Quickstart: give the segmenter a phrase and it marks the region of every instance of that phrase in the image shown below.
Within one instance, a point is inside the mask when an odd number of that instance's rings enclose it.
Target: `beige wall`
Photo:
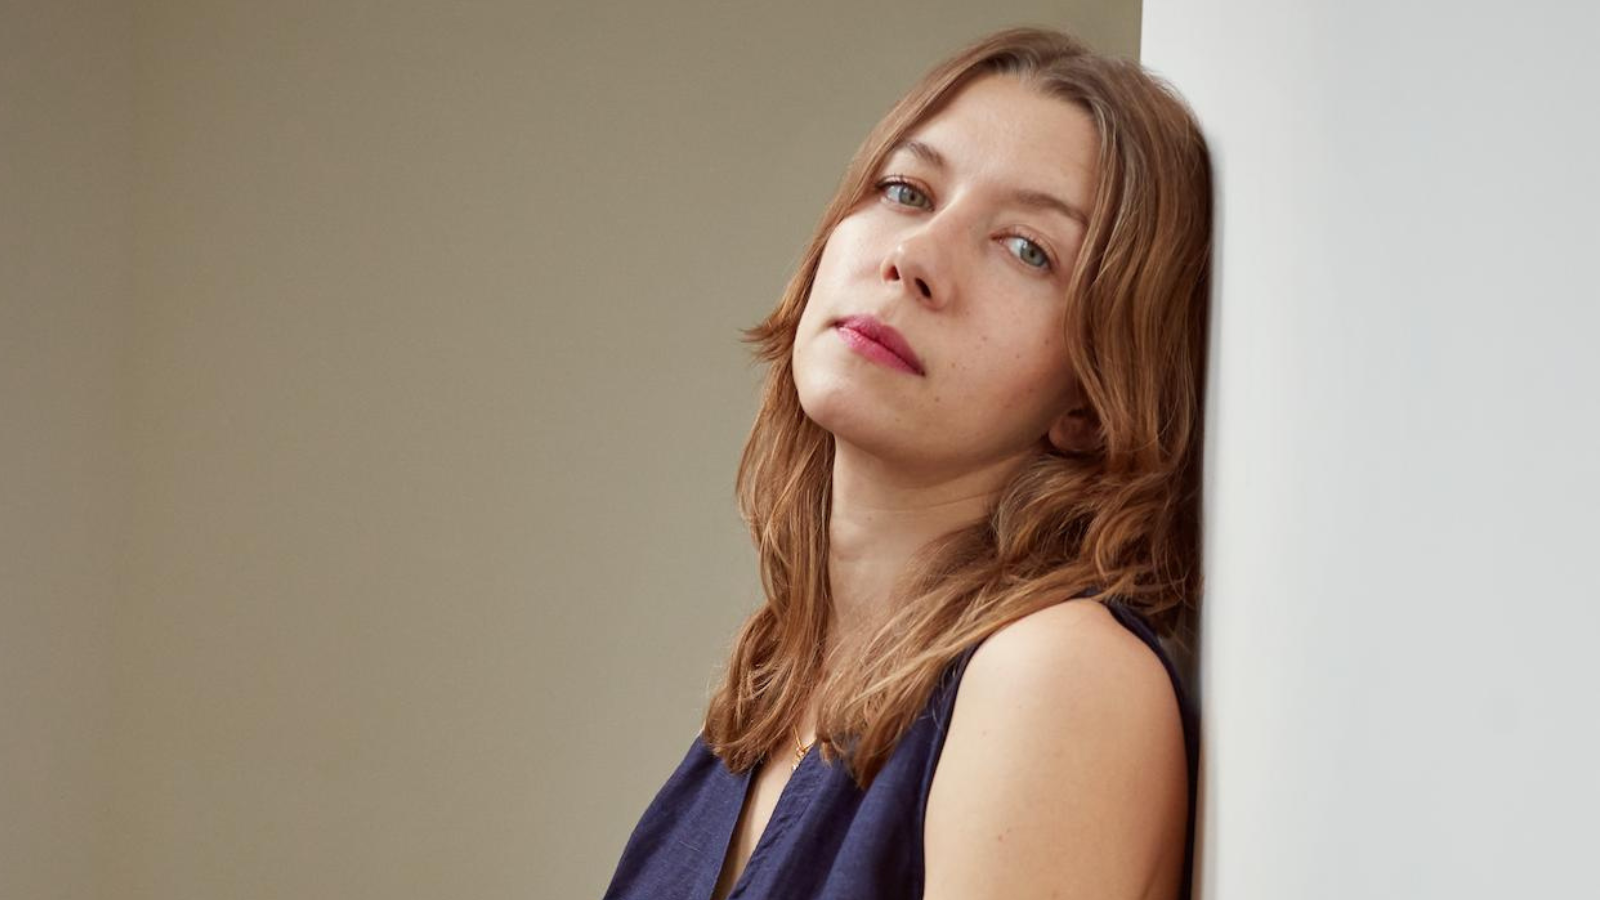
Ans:
[[[5,497],[0,770],[0,896],[69,898],[598,897],[637,816],[687,747],[732,630],[760,596],[754,562],[730,492],[759,377],[736,337],[774,302],[849,154],[889,103],[941,54],[991,28],[1023,22],[1069,26],[1110,52],[1137,53],[1138,3],[1011,3],[999,17],[969,3],[625,4],[246,2],[38,3],[5,6],[0,238]]]
[[[112,690],[114,617],[128,599],[119,570],[121,550],[131,536],[128,352],[133,338],[133,297],[131,287],[132,15],[115,0],[58,0],[32,3],[0,2],[0,898],[74,900],[109,896],[112,827],[108,815],[117,779]]]

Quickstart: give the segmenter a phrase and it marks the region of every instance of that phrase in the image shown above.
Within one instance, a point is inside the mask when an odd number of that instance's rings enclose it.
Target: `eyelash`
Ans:
[[[1045,267],[1032,266],[1024,261],[1023,265],[1037,272],[1044,274],[1056,272],[1057,266],[1055,257],[1042,243],[1029,234],[1013,231],[1006,237],[1017,237],[1038,249],[1044,256],[1047,262]],[[890,186],[899,185],[910,188],[920,194],[928,196],[929,192],[905,178],[895,176],[879,180],[874,186],[876,190],[880,195]],[[894,201],[898,205],[906,205]]]

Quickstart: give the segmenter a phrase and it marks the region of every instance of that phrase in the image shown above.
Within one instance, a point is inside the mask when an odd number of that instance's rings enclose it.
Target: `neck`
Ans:
[[[891,590],[913,554],[934,539],[987,517],[1000,490],[1026,456],[1012,457],[974,469],[953,472],[915,471],[893,464],[842,441],[836,441],[833,464],[829,529],[828,572],[832,604],[829,634],[830,647],[864,637],[883,624],[893,611],[889,606]]]

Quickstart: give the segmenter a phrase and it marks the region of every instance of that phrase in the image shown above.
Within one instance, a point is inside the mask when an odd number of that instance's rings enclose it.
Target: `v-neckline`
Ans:
[[[796,802],[795,795],[800,789],[797,784],[804,777],[809,780],[811,776],[813,752],[808,752],[802,758],[782,787],[772,810],[740,872],[723,900],[736,900],[746,887],[757,859],[777,837],[786,825],[786,820],[779,815]],[[751,800],[754,787],[756,766],[752,766],[740,775],[739,803],[733,810],[731,820],[724,829],[725,836],[721,857],[716,860],[711,879],[711,887],[703,896],[709,899],[714,893],[737,834],[739,820]]]

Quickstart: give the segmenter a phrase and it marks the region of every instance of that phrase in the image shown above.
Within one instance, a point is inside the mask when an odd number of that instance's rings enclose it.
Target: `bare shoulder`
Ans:
[[[1030,896],[1167,899],[1176,892],[1181,871],[1187,808],[1187,763],[1177,696],[1157,653],[1096,600],[1076,600],[1057,604],[1019,619],[992,635],[975,651],[961,680],[949,729],[932,782],[924,826],[927,900]]]
[[[984,642],[974,653],[962,681],[962,692],[967,690],[970,678],[978,683],[978,690],[1017,679],[1045,678],[1046,683],[1030,686],[1074,688],[1093,686],[1122,693],[1123,700],[1171,699],[1176,713],[1176,699],[1162,661],[1144,641],[1122,624],[1105,604],[1089,599],[1054,604],[1006,625]]]

